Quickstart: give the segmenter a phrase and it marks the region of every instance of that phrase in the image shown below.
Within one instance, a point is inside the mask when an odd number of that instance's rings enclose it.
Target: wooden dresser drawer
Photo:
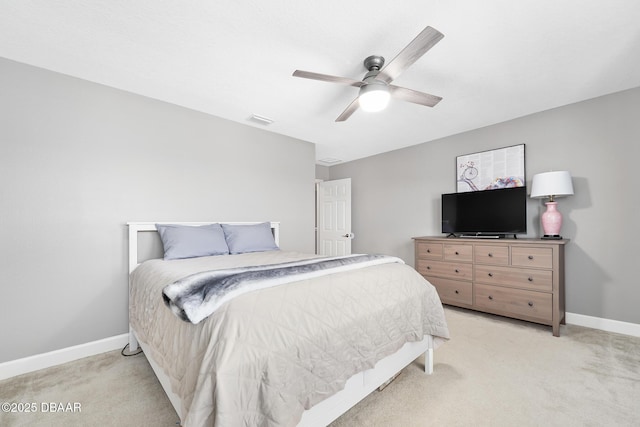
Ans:
[[[426,276],[433,276],[447,278],[457,280],[462,280],[471,281],[473,271],[472,264],[459,263],[430,260],[419,260],[417,262],[417,271]]]
[[[546,247],[542,248],[526,247],[513,246],[511,250],[512,264],[514,266],[544,268],[553,268],[553,249]]]
[[[473,299],[472,282],[467,282],[454,280],[435,277],[430,277],[426,279],[435,286],[437,290],[441,300],[445,304],[471,306],[473,303]]]
[[[553,319],[552,312],[552,294],[504,287],[479,284],[475,284],[474,288],[475,292],[474,303],[477,308],[496,314],[519,318],[546,324],[551,324]]]
[[[448,261],[473,262],[473,245],[453,244],[444,244],[444,259]]]
[[[417,241],[416,244],[416,256],[421,259],[431,259],[442,260],[443,254],[443,247],[442,243],[438,243]]]
[[[483,264],[502,265],[509,265],[509,246],[481,245],[476,245],[474,253],[474,259],[475,263]]]
[[[552,292],[553,284],[553,274],[551,270],[543,270],[516,268],[508,267],[485,265],[476,265],[474,268],[474,280],[481,283],[517,287],[534,290]]]

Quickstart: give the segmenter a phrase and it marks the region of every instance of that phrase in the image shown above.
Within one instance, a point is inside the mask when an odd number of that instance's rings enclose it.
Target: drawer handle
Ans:
[[[533,305],[533,302],[528,302],[528,306],[531,307],[533,307],[534,303]]]
[[[455,255],[459,255],[459,252],[457,251],[455,251]]]
[[[429,270],[432,268],[430,266],[426,266],[426,269]]]
[[[531,255],[529,255],[528,258],[529,260],[533,260],[535,258]]]
[[[459,294],[459,291],[457,290],[455,290],[455,294]]]
[[[489,278],[490,277],[493,277],[493,273],[488,273]]]
[[[427,253],[431,253],[430,249],[427,249],[426,251]]]
[[[530,282],[533,282],[534,279],[532,277],[528,277],[528,279],[526,279]]]
[[[488,257],[493,257],[493,254],[492,253],[488,253]]]
[[[493,300],[493,296],[488,296],[489,301],[490,300]]]
[[[455,273],[459,273],[459,269],[455,269],[455,271],[454,269]]]

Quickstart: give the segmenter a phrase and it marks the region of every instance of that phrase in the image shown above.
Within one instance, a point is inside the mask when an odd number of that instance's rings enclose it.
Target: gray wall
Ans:
[[[314,145],[201,113],[0,58],[0,325],[0,362],[54,350],[122,334],[128,331],[127,258],[126,221],[188,221],[211,220],[234,221],[273,220],[281,222],[281,248],[307,252],[314,252]]]
[[[320,180],[329,180],[330,178],[330,170],[328,166],[318,165],[316,165],[315,170],[315,177]]]
[[[440,235],[440,194],[455,191],[455,156],[524,143],[526,147],[526,178],[529,182],[534,174],[551,170],[568,170],[572,173],[575,196],[558,199],[559,207],[564,216],[562,235],[572,240],[566,249],[566,306],[567,312],[640,324],[640,288],[637,277],[638,243],[640,239],[640,220],[637,215],[640,204],[637,174],[640,157],[640,88],[626,91],[547,111],[400,150],[330,167],[330,179],[352,178],[354,252],[380,252],[398,255],[413,266],[412,236]],[[540,215],[544,210],[543,200],[528,200],[529,237],[541,236]]]

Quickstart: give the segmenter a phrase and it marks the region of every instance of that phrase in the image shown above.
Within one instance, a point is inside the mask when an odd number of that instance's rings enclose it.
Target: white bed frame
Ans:
[[[425,357],[425,374],[433,374],[433,337],[427,334],[421,341],[407,343],[395,353],[379,361],[374,368],[354,374],[346,383],[345,388],[304,412],[299,426],[326,426],[350,409],[372,392],[393,377],[417,358],[424,353]],[[130,325],[129,344],[129,351],[134,352],[140,346],[179,417],[182,421],[180,397],[171,390],[170,381],[168,377],[155,361],[151,357],[146,344],[138,341],[135,330]],[[163,222],[128,222],[129,234],[129,274],[139,265],[138,252],[138,233],[145,232],[157,232],[156,225]],[[270,222],[276,244],[279,244],[279,222]],[[176,224],[196,226],[210,224],[214,222],[170,222]],[[227,224],[255,224],[258,222],[223,222]]]

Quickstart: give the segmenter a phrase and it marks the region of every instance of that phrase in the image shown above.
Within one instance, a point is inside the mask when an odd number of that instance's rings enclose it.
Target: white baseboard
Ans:
[[[54,366],[102,353],[123,348],[129,341],[129,333],[49,352],[7,362],[0,363],[0,380]],[[640,324],[619,321],[571,313],[566,313],[565,317],[566,323],[581,326],[622,334],[640,337]]]
[[[640,337],[640,324],[631,323],[608,319],[572,313],[565,313],[565,319],[566,323],[581,326],[617,333],[639,337]]]
[[[66,348],[15,360],[7,362],[0,363],[0,380],[54,366],[83,358],[110,351],[123,348],[128,342],[129,334],[124,334]]]

